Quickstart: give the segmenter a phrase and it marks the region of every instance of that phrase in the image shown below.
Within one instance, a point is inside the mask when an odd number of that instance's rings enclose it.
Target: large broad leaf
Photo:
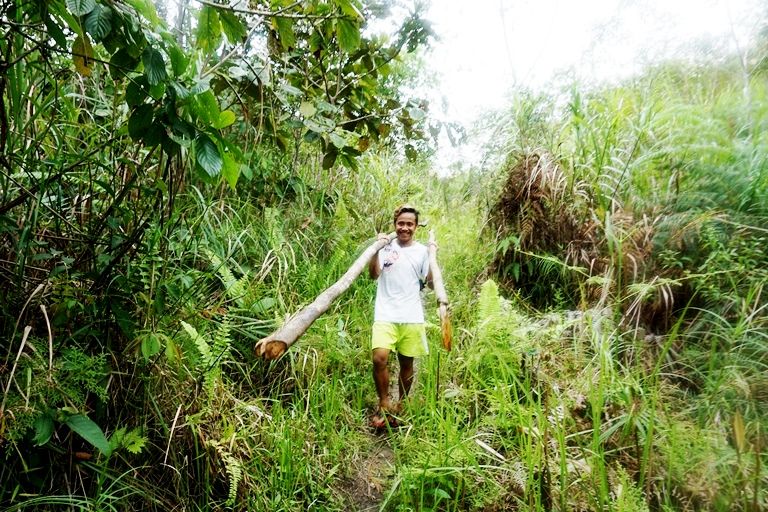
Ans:
[[[293,26],[293,20],[289,18],[273,17],[272,20],[273,26],[277,31],[281,45],[284,50],[294,47],[296,42]]]
[[[100,4],[97,4],[85,19],[85,27],[89,34],[93,37],[95,41],[100,41],[106,37],[110,32],[112,28],[112,17],[113,13],[110,8]]]
[[[35,432],[34,441],[36,446],[41,446],[47,443],[52,436],[54,429],[54,416],[48,412],[46,412],[37,417],[34,423],[34,428]]]
[[[322,160],[322,168],[326,170],[332,167],[336,161],[338,155],[338,151],[335,146],[331,146],[328,151],[324,156]]]
[[[66,0],[67,7],[72,14],[76,16],[83,16],[89,14],[96,6],[96,0]]]
[[[174,75],[177,77],[181,76],[186,70],[189,63],[189,60],[185,53],[175,43],[171,43],[167,49],[170,57],[171,65]]]
[[[154,3],[150,0],[126,0],[125,4],[126,3],[132,6],[136,11],[142,15],[153,24],[156,25],[160,23]]]
[[[157,85],[167,80],[167,74],[164,59],[161,53],[157,50],[147,47],[144,52],[142,59],[149,84],[153,86]]]
[[[199,165],[209,176],[213,177],[218,176],[221,171],[223,163],[221,155],[215,143],[206,135],[201,133],[197,137],[195,141],[196,160]]]
[[[337,0],[337,4],[341,9],[343,13],[347,15],[357,19],[360,21],[364,21],[364,17],[358,8],[349,0]]]
[[[50,37],[54,39],[54,40],[61,49],[67,49],[67,43],[66,38],[62,29],[57,22],[52,19],[49,15],[46,15],[44,19],[44,23]]]
[[[228,41],[233,44],[243,41],[247,32],[244,24],[233,11],[223,9],[218,12],[223,31],[226,36]]]
[[[75,40],[72,47],[73,61],[77,72],[84,76],[90,76],[92,70],[91,67],[93,55],[93,50],[87,35],[81,36],[79,35]]]
[[[142,104],[149,94],[149,85],[146,76],[142,75],[129,83],[126,89],[125,98],[127,104],[131,107]]]
[[[141,140],[145,135],[147,131],[153,123],[153,107],[149,104],[145,104],[137,107],[131,115],[128,122],[128,131],[130,136],[135,140]]]
[[[207,90],[195,96],[195,101],[190,105],[195,115],[205,124],[212,125],[218,121],[220,114],[219,106],[215,96],[211,90]]]
[[[225,110],[219,114],[218,118],[214,121],[213,126],[218,129],[221,129],[231,125],[235,122],[236,116],[234,112],[230,110]]]
[[[197,47],[201,49],[206,53],[210,53],[217,49],[221,42],[222,32],[222,27],[219,15],[216,9],[205,4],[201,10],[198,18],[197,31],[196,33]]]
[[[304,101],[300,104],[299,113],[305,118],[309,118],[313,116],[317,111],[316,107],[312,103]]]
[[[113,79],[119,79],[126,75],[130,72],[134,71],[141,59],[132,56],[127,49],[121,48],[110,57],[109,68],[110,74]]]
[[[222,175],[233,191],[235,190],[236,184],[239,178],[240,172],[240,163],[229,153],[223,153],[223,160]]]
[[[340,49],[345,52],[350,53],[354,52],[360,46],[360,33],[358,24],[352,22],[346,19],[337,20],[336,30]]]
[[[141,342],[141,352],[145,360],[148,361],[155,355],[160,352],[162,348],[159,337],[153,333],[147,333],[142,337]]]
[[[71,429],[104,454],[108,456],[112,452],[109,443],[100,427],[94,422],[87,417],[81,414],[77,414],[67,418],[66,423]]]

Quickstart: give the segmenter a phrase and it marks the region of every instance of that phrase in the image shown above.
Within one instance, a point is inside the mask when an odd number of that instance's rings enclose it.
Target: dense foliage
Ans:
[[[563,96],[514,95],[510,108],[484,123],[496,129],[486,160],[497,166],[440,178],[431,173],[428,157],[439,129],[426,102],[403,93],[421,72],[416,57],[432,35],[418,8],[407,14],[398,3],[308,0],[231,4],[181,2],[177,13],[160,1],[5,1],[0,18],[0,324],[4,342],[0,351],[0,507],[9,510],[546,510],[761,510],[768,507],[768,461],[765,452],[768,346],[766,221],[768,92],[763,62],[666,63],[626,83],[598,88],[575,85]],[[388,229],[395,204],[414,202],[439,238],[441,263],[452,302],[454,352],[441,351],[435,311],[428,307],[431,355],[420,362],[413,399],[404,405],[407,427],[382,437],[371,436],[366,419],[375,401],[368,346],[374,283],[360,278],[282,359],[269,364],[254,357],[254,343],[333,283],[378,233]],[[398,21],[392,35],[377,34],[373,27],[381,20]]]

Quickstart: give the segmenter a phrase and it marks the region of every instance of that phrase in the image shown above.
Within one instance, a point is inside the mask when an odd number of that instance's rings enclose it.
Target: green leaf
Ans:
[[[132,56],[127,49],[122,48],[115,52],[110,59],[109,71],[112,78],[116,80],[122,78],[128,73],[134,71],[141,59]]]
[[[173,69],[174,76],[179,77],[185,72],[189,64],[189,60],[185,53],[175,44],[170,44],[167,50],[170,56],[172,71]]]
[[[231,44],[242,42],[247,34],[245,26],[238,16],[232,11],[224,9],[218,10],[218,12],[222,28],[224,33]]]
[[[235,122],[236,116],[234,112],[230,110],[226,110],[221,112],[218,117],[213,124],[214,128],[221,129],[231,125]]]
[[[159,353],[162,348],[158,336],[153,333],[149,333],[143,337],[141,343],[141,351],[144,358],[147,362],[152,357],[158,353]]]
[[[85,27],[89,34],[93,37],[95,41],[101,41],[109,34],[112,29],[112,25],[111,22],[113,13],[110,8],[100,4],[97,4],[93,10],[88,15],[85,20]]]
[[[273,26],[277,31],[280,43],[284,50],[294,47],[296,42],[293,26],[293,22],[290,18],[278,17],[273,17],[272,20]]]
[[[199,165],[209,176],[214,177],[219,175],[223,164],[221,156],[217,146],[207,135],[201,133],[197,137],[195,141],[196,160]]]
[[[257,314],[264,314],[274,307],[277,303],[275,299],[271,297],[265,297],[254,303],[251,309],[252,313]]]
[[[347,140],[341,135],[335,132],[331,132],[330,135],[330,139],[333,145],[340,149],[345,147],[346,145],[347,147]]]
[[[66,0],[67,7],[72,14],[76,16],[83,16],[89,14],[96,6],[96,0]]]
[[[337,0],[337,4],[341,9],[344,14],[351,17],[356,18],[360,21],[365,20],[362,14],[356,6],[352,4],[351,0]]]
[[[61,49],[67,48],[67,43],[66,38],[60,26],[48,15],[45,15],[44,23],[50,37],[54,39],[54,40]]]
[[[180,321],[181,325],[196,345],[204,362],[207,363],[211,360],[211,353],[209,343],[197,331],[193,326],[184,321]]]
[[[167,75],[164,58],[161,53],[157,50],[147,47],[144,52],[142,59],[149,84],[152,86],[159,84],[167,80]]]
[[[222,27],[219,15],[216,9],[205,4],[201,10],[198,17],[198,22],[196,35],[197,47],[206,53],[210,53],[217,49],[221,42],[222,32]]]
[[[134,8],[138,13],[142,15],[154,25],[160,24],[159,18],[153,2],[149,0],[126,0],[126,3]]]
[[[234,156],[229,153],[223,153],[223,160],[222,175],[233,191],[235,189],[240,173],[240,165],[234,157]]]
[[[84,76],[90,76],[92,70],[91,67],[91,60],[93,56],[93,51],[87,34],[84,36],[78,36],[75,40],[72,47],[73,61],[77,72]]]
[[[195,96],[195,100],[191,105],[192,110],[199,120],[208,125],[213,125],[213,123],[218,121],[220,114],[219,105],[212,91],[207,90]]]
[[[311,103],[306,101],[301,103],[299,110],[300,114],[305,118],[309,118],[313,116],[317,111],[316,107]]]
[[[71,429],[104,454],[108,456],[112,452],[109,443],[100,427],[94,422],[84,415],[80,414],[76,414],[67,418],[66,423]]]
[[[147,437],[144,436],[140,428],[135,428],[125,434],[122,445],[128,452],[135,455],[140,453],[143,449],[148,441]]]
[[[141,140],[145,135],[147,131],[153,123],[153,107],[149,104],[145,104],[137,107],[131,115],[128,122],[128,131],[130,136],[135,140]]]
[[[149,94],[149,87],[146,76],[142,75],[129,83],[126,89],[125,98],[127,104],[131,107],[142,104]]]
[[[345,19],[337,19],[336,31],[340,49],[347,53],[352,53],[360,46],[360,33],[358,24],[357,24]]]
[[[41,446],[46,444],[52,436],[54,429],[54,420],[53,415],[48,412],[45,412],[36,418],[34,425],[35,434],[34,439],[35,446]]]
[[[330,169],[334,164],[338,155],[338,151],[335,147],[331,147],[328,152],[324,156],[322,162],[322,168],[325,170]]]
[[[408,143],[405,147],[405,151],[406,157],[410,162],[415,162],[418,158],[418,152],[415,147],[409,144]]]
[[[166,343],[165,355],[168,360],[173,363],[181,359],[181,352],[178,346],[174,340],[169,338]]]

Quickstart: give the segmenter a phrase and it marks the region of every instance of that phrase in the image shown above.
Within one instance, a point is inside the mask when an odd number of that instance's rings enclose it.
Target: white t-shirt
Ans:
[[[381,272],[378,278],[378,282],[374,313],[374,321],[378,321],[398,323],[424,323],[424,315],[420,292],[421,288],[420,282],[426,279],[429,269],[428,248],[421,243],[414,241],[406,247],[401,247],[396,239],[379,251],[378,256],[379,267]]]

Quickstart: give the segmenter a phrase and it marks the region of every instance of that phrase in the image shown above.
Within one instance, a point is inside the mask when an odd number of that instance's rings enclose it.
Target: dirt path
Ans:
[[[386,437],[372,435],[370,451],[360,454],[360,458],[353,463],[353,476],[344,488],[349,500],[350,510],[361,512],[373,512],[379,510],[386,493],[390,486],[391,478],[395,470],[394,453],[388,444]]]
[[[389,436],[385,433],[369,433],[370,442],[369,449],[358,454],[353,463],[353,475],[346,483],[343,489],[349,500],[350,511],[361,512],[378,512],[391,486],[392,477],[395,472],[395,456],[389,442]],[[389,392],[390,398],[394,400],[398,396],[397,375],[398,369],[395,364],[394,368],[390,365],[390,387]]]

